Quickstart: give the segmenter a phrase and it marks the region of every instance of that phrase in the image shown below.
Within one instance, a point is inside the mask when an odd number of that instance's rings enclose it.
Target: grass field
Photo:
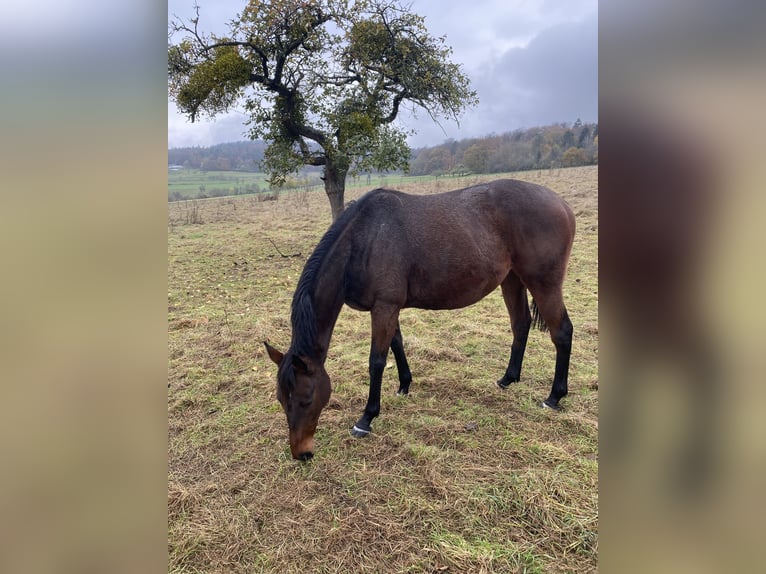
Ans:
[[[177,170],[168,170],[168,199],[173,202],[200,198],[201,194],[207,198],[246,195],[262,192],[271,191],[266,175],[259,172],[231,171],[203,171],[196,169],[181,169]],[[391,187],[416,183],[427,184],[434,182],[436,178],[430,175],[412,177],[399,173],[364,175],[348,179],[346,186],[351,191],[366,190],[386,186]],[[290,185],[284,190],[287,194],[296,191],[314,191],[321,192],[324,188],[318,172],[302,174],[298,177],[289,179]],[[442,175],[442,181],[460,182],[462,180]]]
[[[353,440],[348,431],[363,410],[367,396],[370,315],[345,308],[338,319],[326,366],[333,383],[333,395],[319,422],[314,460],[307,464],[291,461],[285,416],[275,398],[276,367],[266,357],[261,341],[268,340],[283,351],[290,345],[289,303],[304,262],[330,223],[329,204],[323,192],[295,192],[264,202],[255,196],[169,204],[168,265],[169,375],[168,551],[170,572],[275,573],[590,572],[597,571],[598,529],[598,418],[597,167],[514,173],[514,177],[548,185],[568,200],[579,223],[564,294],[575,329],[568,396],[563,402],[560,414],[536,406],[549,392],[556,353],[547,333],[531,332],[521,382],[502,392],[493,383],[505,371],[511,340],[509,321],[499,290],[467,310],[444,312],[402,310],[401,325],[414,380],[408,398],[395,397],[398,381],[392,356],[384,374],[382,408],[369,438]],[[399,189],[415,193],[431,193],[498,178],[493,176],[396,184]],[[358,196],[362,188],[347,190],[347,201]]]
[[[200,193],[210,196],[239,195],[257,192],[261,190],[267,190],[269,186],[263,173],[247,172],[204,171],[192,169],[168,170],[168,197],[188,199],[199,197]],[[177,191],[177,195],[172,194]]]
[[[216,197],[246,195],[270,190],[266,174],[258,172],[221,171],[204,171],[193,169],[168,170],[168,197],[173,201],[185,200],[199,198],[201,193],[208,197]],[[370,176],[364,175],[349,179],[347,186],[350,190],[361,189],[366,190],[381,186],[397,186],[405,184],[433,182],[435,178],[431,176],[412,177],[401,174],[375,174]],[[321,191],[321,181],[318,173],[310,173],[290,180],[294,187],[299,190]],[[444,181],[460,181],[445,176]]]

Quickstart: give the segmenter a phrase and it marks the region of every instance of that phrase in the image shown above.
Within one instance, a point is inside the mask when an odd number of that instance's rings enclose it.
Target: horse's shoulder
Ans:
[[[363,197],[358,200],[360,207],[366,207],[374,209],[378,209],[383,208],[387,210],[403,205],[411,195],[402,192],[397,190],[386,188],[377,188],[366,193]]]
[[[407,194],[397,190],[389,188],[376,188],[366,193],[360,200],[362,199],[366,200],[382,198],[397,197],[406,196]]]

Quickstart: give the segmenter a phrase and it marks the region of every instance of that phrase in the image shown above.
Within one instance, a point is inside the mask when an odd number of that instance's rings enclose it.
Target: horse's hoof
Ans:
[[[396,396],[407,397],[408,395],[408,390],[403,390],[401,389],[397,391]]]
[[[370,430],[366,430],[358,427],[354,425],[351,430],[350,432],[353,437],[357,438],[361,438],[365,437],[370,434]]]
[[[500,389],[505,390],[513,384],[519,382],[519,378],[508,378],[504,377],[496,381],[496,384]]]
[[[563,409],[558,404],[554,405],[550,404],[549,403],[547,398],[546,400],[541,402],[540,406],[545,409],[550,409],[556,411],[560,411]]]

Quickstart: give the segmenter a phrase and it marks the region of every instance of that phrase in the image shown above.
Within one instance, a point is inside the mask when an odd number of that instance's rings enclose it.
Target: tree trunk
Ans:
[[[333,222],[337,219],[344,210],[345,206],[344,204],[345,182],[346,176],[348,169],[338,165],[328,160],[324,170],[324,179],[325,191],[328,197],[331,208]]]

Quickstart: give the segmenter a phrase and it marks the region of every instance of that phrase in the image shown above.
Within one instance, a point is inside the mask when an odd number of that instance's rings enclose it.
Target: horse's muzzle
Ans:
[[[290,442],[290,448],[293,459],[305,462],[313,458],[314,445],[313,430],[310,437],[305,432],[301,435],[291,431]]]

